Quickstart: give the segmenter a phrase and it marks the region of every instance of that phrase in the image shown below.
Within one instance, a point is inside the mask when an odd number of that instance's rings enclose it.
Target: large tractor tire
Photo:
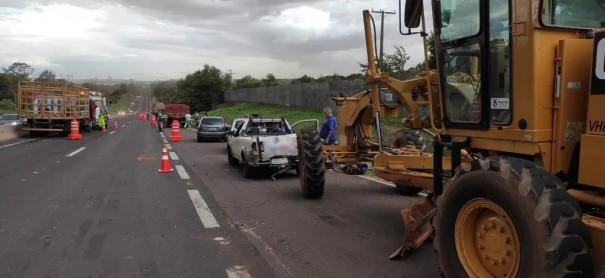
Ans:
[[[322,143],[321,139],[317,130],[313,129],[302,129],[298,135],[298,142],[299,176],[302,190],[304,198],[313,199],[319,198],[324,194],[325,180],[325,165],[323,156]]]
[[[425,152],[427,149],[424,138],[422,134],[419,130],[403,129],[397,133],[394,141],[392,146],[399,147],[404,147],[407,145],[414,145],[419,151]]]
[[[491,158],[472,161],[471,167],[459,167],[453,180],[444,185],[444,194],[437,198],[437,213],[434,219],[435,235],[434,243],[441,272],[448,277],[592,277],[593,267],[588,251],[591,245],[589,233],[581,220],[581,210],[577,202],[562,188],[562,184],[556,177],[529,161],[515,158],[493,157]]]

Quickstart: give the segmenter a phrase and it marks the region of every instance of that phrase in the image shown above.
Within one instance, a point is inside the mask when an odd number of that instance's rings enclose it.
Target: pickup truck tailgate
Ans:
[[[272,157],[279,156],[296,156],[298,153],[297,149],[296,134],[288,134],[286,135],[281,135],[267,136],[259,137],[259,141],[263,141],[264,150],[262,155],[264,160]]]

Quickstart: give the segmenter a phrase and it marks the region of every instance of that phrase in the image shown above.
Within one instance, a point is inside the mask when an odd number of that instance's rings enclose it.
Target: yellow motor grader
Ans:
[[[318,199],[324,192],[326,162],[341,163],[370,159],[376,175],[407,189],[424,189],[431,192],[417,204],[402,211],[405,224],[404,244],[391,257],[402,256],[418,247],[428,238],[433,238],[440,269],[446,277],[591,277],[603,272],[605,259],[605,172],[605,122],[605,0],[431,0],[437,69],[431,70],[428,65],[426,25],[422,0],[407,0],[400,8],[400,32],[404,35],[420,34],[424,41],[425,71],[412,80],[396,80],[377,68],[372,37],[370,12],[363,11],[368,62],[366,77],[372,89],[350,97],[337,97],[338,145],[322,146],[317,130],[302,130],[299,136],[300,181],[304,196]],[[391,89],[407,110],[402,125],[408,128],[434,131],[433,154],[425,154],[412,147],[398,148],[383,145],[380,129],[380,117],[396,116],[398,109],[381,104],[380,87]],[[429,115],[421,118],[419,111],[424,106]]]

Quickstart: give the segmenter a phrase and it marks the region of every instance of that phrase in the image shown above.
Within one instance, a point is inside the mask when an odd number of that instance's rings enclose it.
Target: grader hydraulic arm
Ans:
[[[393,109],[381,103],[380,89],[386,86],[406,109],[406,115],[402,122],[404,127],[416,130],[430,128],[437,131],[441,129],[441,112],[439,94],[437,89],[439,80],[437,73],[426,70],[410,80],[401,81],[378,69],[373,42],[370,11],[365,10],[363,15],[368,63],[366,74],[366,79],[370,85],[370,90],[350,97],[338,97],[334,99],[338,108],[338,125],[339,134],[337,146],[323,146],[324,154],[327,160],[337,163],[343,163],[355,161],[368,157],[373,161],[375,174],[382,178],[396,183],[397,187],[408,187],[412,193],[424,189],[432,192],[432,176],[431,171],[433,166],[432,155],[408,148],[383,147],[383,142],[380,131],[380,117],[385,116],[397,116],[399,109]],[[404,243],[390,258],[399,257],[419,247],[434,232],[430,222],[436,210],[431,197],[425,197],[413,207],[402,210],[401,214],[405,224]],[[429,111],[429,116],[420,117],[420,106],[426,106]],[[378,137],[376,142],[371,136],[374,126]],[[425,46],[425,61],[427,55]]]

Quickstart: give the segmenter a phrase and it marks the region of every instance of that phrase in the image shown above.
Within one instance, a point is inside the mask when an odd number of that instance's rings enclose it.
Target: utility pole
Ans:
[[[228,71],[228,73],[230,77],[230,81],[229,88],[233,88],[232,87],[234,83],[233,80],[233,76],[235,73],[234,74],[230,68]]]
[[[379,60],[381,64],[383,61],[383,52],[384,26],[384,15],[387,14],[397,14],[394,12],[386,12],[382,10],[378,11],[371,10],[373,11],[370,12],[375,13],[380,13],[381,15],[381,24],[380,39],[380,43]]]

